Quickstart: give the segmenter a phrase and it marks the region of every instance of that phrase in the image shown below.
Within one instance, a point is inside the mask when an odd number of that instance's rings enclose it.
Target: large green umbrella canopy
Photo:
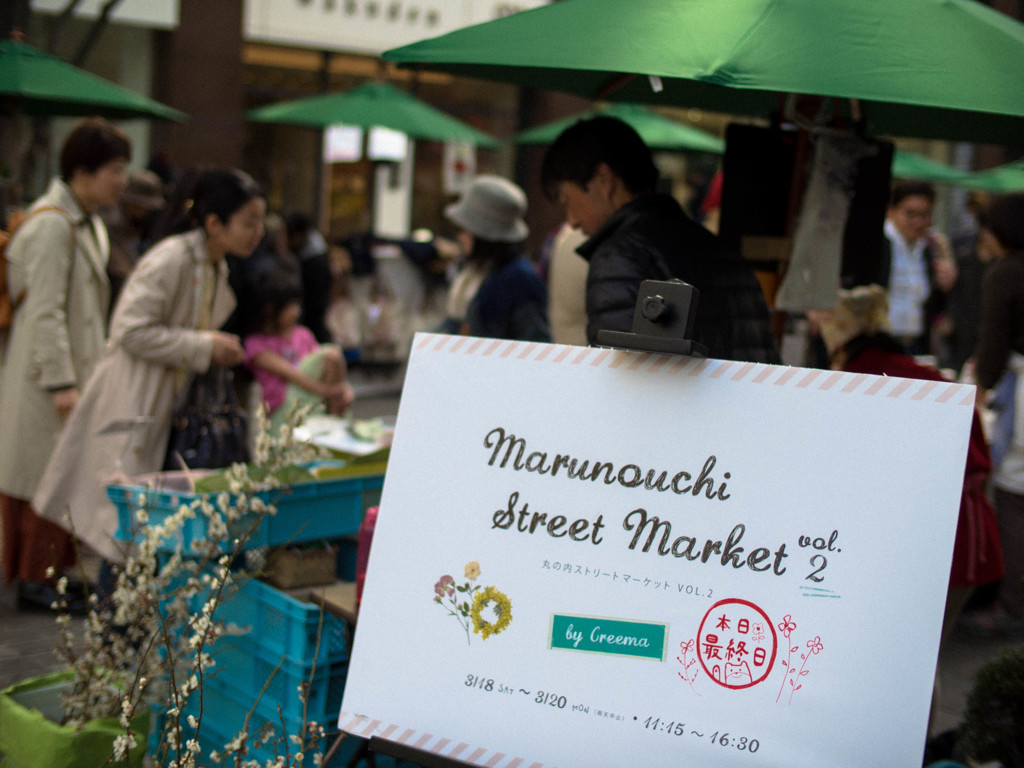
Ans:
[[[1024,71],[1024,25],[973,0],[565,0],[384,52],[384,59],[428,69],[572,93],[595,99],[704,108],[727,113],[767,116],[780,110],[780,94],[806,94],[859,100],[841,105],[849,117],[859,112],[874,134],[1016,144],[1024,133],[1024,94],[1014,74]]]
[[[897,149],[894,155],[892,167],[892,175],[897,178],[911,179],[925,181],[958,184],[964,183],[970,177],[969,173],[936,161],[916,153]]]
[[[649,146],[656,149],[685,150],[720,154],[724,153],[724,141],[706,132],[663,116],[644,107],[630,104],[616,103],[601,109],[586,112],[529,129],[516,135],[515,142],[521,144],[551,144],[562,131],[580,120],[602,115],[617,117],[631,125]]]
[[[16,98],[21,111],[28,114],[77,116],[90,115],[101,115],[112,118],[154,117],[183,122],[188,119],[184,113],[76,67],[71,64],[19,41],[9,39],[0,41],[0,93]]]
[[[984,171],[975,172],[971,174],[965,184],[970,189],[1001,193],[1018,192],[1024,190],[1024,161],[1018,161]]]
[[[489,148],[496,148],[500,145],[496,139],[454,118],[409,94],[382,82],[371,82],[348,91],[328,94],[273,104],[248,111],[245,116],[255,122],[278,123],[320,128],[336,124],[342,124],[367,128],[382,127],[405,133],[416,139],[440,141],[462,141]]]

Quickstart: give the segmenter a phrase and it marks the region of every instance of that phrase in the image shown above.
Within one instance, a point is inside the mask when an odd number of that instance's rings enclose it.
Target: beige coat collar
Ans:
[[[229,267],[225,259],[214,265],[216,285],[212,310],[212,318],[220,317],[227,318],[236,306],[236,300],[228,282]],[[201,228],[197,228],[184,234],[183,239],[194,269],[194,284],[198,290],[201,283],[201,272],[208,259],[208,255],[206,247],[206,232]],[[196,314],[193,320],[193,327],[198,320],[200,302],[198,296],[194,304]],[[220,324],[215,324],[216,329]]]
[[[98,214],[87,214],[67,184],[59,178],[53,180],[47,193],[45,202],[41,200],[41,204],[54,205],[62,209],[74,225],[77,246],[85,254],[90,265],[99,276],[106,280],[106,270],[109,257],[109,240],[106,228]]]

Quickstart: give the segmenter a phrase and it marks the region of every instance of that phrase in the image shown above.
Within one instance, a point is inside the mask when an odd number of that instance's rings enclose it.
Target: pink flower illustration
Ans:
[[[450,575],[443,575],[435,585],[434,588],[436,595],[440,598],[454,595],[455,590],[454,586],[454,578]]]
[[[792,704],[793,697],[796,691],[802,688],[802,678],[808,675],[809,671],[806,667],[811,656],[821,653],[824,647],[819,635],[810,640],[805,645],[808,650],[806,653],[799,653],[799,669],[792,655],[799,651],[799,642],[791,636],[797,627],[791,616],[787,614],[777,626],[780,631],[786,639],[786,655],[784,659],[780,659],[780,664],[785,670],[776,699],[777,704],[780,700],[787,684],[791,687],[787,703]]]
[[[755,623],[752,627],[751,639],[759,643],[765,639],[765,628],[763,624],[759,623]]]
[[[688,658],[688,655],[694,651],[695,647],[695,642],[693,638],[680,643],[681,657],[677,656],[677,661],[682,667],[682,671],[677,671],[680,678],[688,683],[692,691],[699,696],[701,695],[694,687],[694,683],[697,677],[699,671],[696,659]]]

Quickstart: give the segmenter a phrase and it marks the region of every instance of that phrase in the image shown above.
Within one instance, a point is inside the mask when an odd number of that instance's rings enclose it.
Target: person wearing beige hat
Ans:
[[[139,259],[152,243],[148,233],[155,212],[161,210],[165,204],[162,182],[155,173],[142,169],[130,171],[127,186],[117,205],[100,211],[109,232],[111,250],[107,270],[111,286],[111,300],[110,305],[112,313],[121,289]]]
[[[493,175],[481,175],[474,179],[460,199],[445,209],[445,216],[459,228],[457,238],[465,256],[465,263],[450,288],[444,330],[478,336],[529,341],[550,341],[550,333],[546,311],[547,301],[546,286],[523,249],[529,230],[523,218],[527,208],[527,198],[522,189],[507,179]]]
[[[877,284],[839,291],[839,303],[833,311],[813,314],[819,324],[822,337],[834,369],[843,369],[852,351],[854,357],[861,346],[881,346],[894,353],[903,352],[903,346],[891,335],[892,327],[889,317],[889,302],[886,290]]]
[[[839,291],[838,306],[833,311],[815,314],[823,339],[832,359],[832,368],[858,374],[869,374],[936,381],[946,380],[937,369],[919,364],[903,351],[902,345],[891,333],[888,293],[878,284]],[[1003,573],[1003,557],[997,519],[985,489],[992,466],[989,450],[976,409],[971,430],[941,637],[946,642],[974,587],[998,581]]]

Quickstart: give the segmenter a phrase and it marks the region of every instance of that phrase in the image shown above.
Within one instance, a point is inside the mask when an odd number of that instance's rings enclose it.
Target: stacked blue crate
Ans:
[[[300,733],[303,722],[318,722],[329,735],[317,747],[325,751],[335,737],[348,666],[350,628],[340,619],[253,578],[217,606],[215,620],[253,628],[248,635],[221,637],[211,649],[216,661],[215,673],[205,680],[201,700],[196,696],[183,715],[202,716],[198,739],[206,755],[211,749],[219,752],[242,729],[248,715],[251,739],[264,723],[273,723],[278,739],[267,744],[248,744],[248,758],[262,761],[273,758],[287,747],[294,755],[295,745],[281,743],[282,729],[288,737]],[[341,537],[352,543],[366,507],[378,502],[383,482],[382,473],[296,484],[284,490],[260,493],[265,502],[276,503],[278,514],[266,517],[246,545],[251,548]],[[151,525],[162,521],[179,507],[207,494],[132,485],[110,485],[107,490],[119,513],[118,539],[139,541],[140,533],[134,522],[135,509],[146,508]],[[199,515],[175,535],[162,542],[161,553],[190,553],[193,543],[206,538],[206,521]],[[331,765],[346,765],[364,741],[351,736]],[[394,761],[381,755],[375,763],[379,766],[394,766]],[[300,686],[309,686],[305,705],[300,696]],[[236,524],[247,529],[252,522],[244,520]],[[199,611],[204,600],[196,599],[195,609]],[[156,747],[156,733],[151,735],[151,747]],[[163,713],[155,713],[159,725]]]
[[[265,516],[245,543],[248,548],[268,547],[317,540],[331,539],[357,534],[365,509],[379,500],[383,482],[382,473],[299,483],[282,489],[256,494],[266,503],[275,505],[278,513]],[[136,521],[136,513],[140,508],[147,510],[149,525],[160,524],[178,510],[179,506],[189,504],[201,497],[215,498],[217,494],[142,486],[112,484],[107,487],[107,494],[118,510],[118,529],[114,537],[120,541],[142,541],[142,531]],[[161,544],[160,552],[187,554],[193,551],[193,543],[206,540],[207,520],[200,514],[186,521],[184,525]],[[239,533],[248,532],[255,522],[255,517],[247,516],[231,524],[230,531]]]
[[[339,714],[349,660],[349,628],[345,622],[311,603],[303,601],[258,580],[252,579],[243,583],[235,593],[219,605],[214,616],[217,621],[252,628],[248,634],[220,638],[212,649],[216,663],[210,684],[220,691],[231,693],[244,700],[254,700],[260,695],[282,711],[289,722],[300,723],[304,711],[299,689],[308,685],[305,718],[332,727]]]
[[[218,606],[214,616],[217,621],[252,628],[248,634],[221,637],[211,648],[216,664],[204,681],[201,700],[195,693],[183,715],[201,716],[198,740],[204,756],[224,748],[248,722],[247,758],[263,763],[286,753],[295,755],[296,745],[286,738],[301,733],[303,723],[316,721],[328,735],[305,754],[303,762],[312,761],[315,751],[326,752],[337,736],[337,723],[347,675],[350,637],[348,624],[311,603],[302,601],[254,578],[243,583],[236,592]],[[331,762],[331,766],[347,766],[366,742],[356,737],[347,737]],[[412,765],[384,755],[373,755],[376,768],[393,768]],[[260,728],[272,723],[274,736],[268,741],[258,744]],[[308,684],[305,712],[298,688]],[[192,738],[192,729],[185,730],[184,739]]]

